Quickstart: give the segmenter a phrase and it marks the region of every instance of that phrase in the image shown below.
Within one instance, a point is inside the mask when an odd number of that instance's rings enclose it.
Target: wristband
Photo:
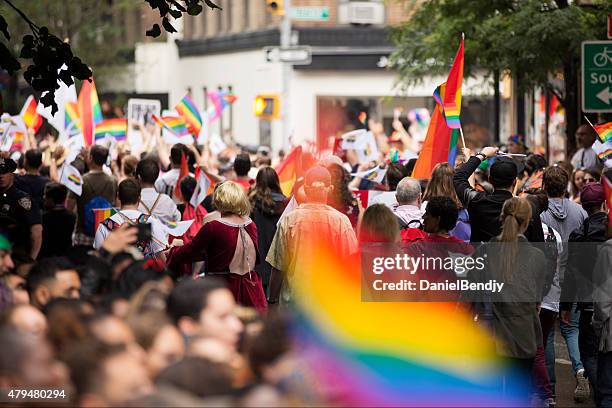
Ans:
[[[476,154],[475,157],[479,157],[480,155],[482,157],[481,160],[482,161],[486,160],[486,155],[483,155],[485,154],[479,152],[479,153]]]

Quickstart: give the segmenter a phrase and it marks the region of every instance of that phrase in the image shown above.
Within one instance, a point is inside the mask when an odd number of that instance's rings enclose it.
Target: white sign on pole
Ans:
[[[265,58],[267,62],[281,62],[296,65],[307,65],[311,64],[312,58],[312,51],[310,46],[295,46],[286,48],[280,47],[264,47]]]

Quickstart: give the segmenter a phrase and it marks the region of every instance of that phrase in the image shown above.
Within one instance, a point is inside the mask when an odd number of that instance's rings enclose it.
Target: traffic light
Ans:
[[[254,102],[254,112],[256,116],[266,120],[277,119],[279,118],[279,99],[278,95],[257,95]]]
[[[283,0],[266,0],[266,11],[274,15],[284,15],[284,4]]]

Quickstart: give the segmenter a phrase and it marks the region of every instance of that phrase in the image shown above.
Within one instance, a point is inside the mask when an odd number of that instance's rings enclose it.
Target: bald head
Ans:
[[[576,133],[576,141],[579,147],[589,148],[593,145],[597,137],[597,135],[593,128],[590,125],[584,124],[577,128]]]
[[[401,205],[419,205],[419,201],[421,193],[421,189],[420,184],[418,180],[411,177],[405,177],[398,183],[396,191],[396,198],[400,206]]]

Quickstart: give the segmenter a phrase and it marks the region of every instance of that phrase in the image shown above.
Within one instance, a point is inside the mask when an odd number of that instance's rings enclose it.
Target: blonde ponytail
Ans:
[[[518,253],[518,236],[525,232],[531,219],[532,211],[529,202],[523,198],[513,197],[504,203],[501,214],[502,232],[501,230],[500,240],[503,244],[500,253],[503,279],[507,282],[512,281],[516,258]]]

